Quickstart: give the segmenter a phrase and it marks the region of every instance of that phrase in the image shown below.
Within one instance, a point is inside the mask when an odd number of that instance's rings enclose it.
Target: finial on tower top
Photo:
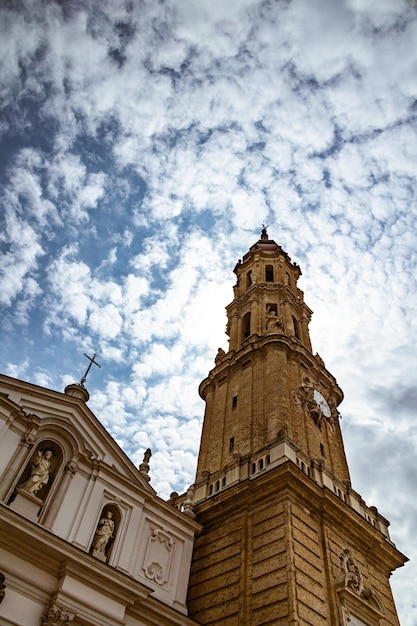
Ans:
[[[268,240],[269,239],[267,231],[267,228],[270,227],[265,225],[265,224],[262,224],[262,226],[261,239],[266,240]]]

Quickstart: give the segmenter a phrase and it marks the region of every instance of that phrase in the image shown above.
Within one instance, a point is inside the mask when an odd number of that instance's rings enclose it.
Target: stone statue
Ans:
[[[139,470],[141,474],[148,482],[150,481],[149,470],[149,462],[152,455],[151,448],[147,448],[144,454],[143,461],[139,466]]]
[[[215,359],[215,363],[216,365],[221,362],[223,358],[226,354],[224,350],[220,347],[219,346]]]
[[[112,518],[113,515],[111,511],[107,511],[106,516],[99,520],[97,529],[94,536],[93,543],[93,549],[104,554],[105,553],[105,549],[109,541],[113,536],[115,524]]]
[[[184,502],[183,513],[192,519],[196,518],[193,509],[194,485],[191,485],[188,489],[186,493],[186,498]]]
[[[53,456],[53,452],[49,450],[42,451],[38,450],[32,465],[30,477],[23,486],[24,490],[30,493],[36,494],[42,487],[48,483],[50,475],[51,459]]]
[[[278,316],[275,310],[271,306],[268,310],[266,318],[266,330],[272,330],[275,332],[282,332],[282,326],[283,328],[282,320],[281,316]]]
[[[329,399],[329,406],[331,414],[329,419],[328,420],[331,431],[334,432],[335,428],[336,425],[340,417],[341,417],[339,411],[338,411],[336,403],[333,397]]]

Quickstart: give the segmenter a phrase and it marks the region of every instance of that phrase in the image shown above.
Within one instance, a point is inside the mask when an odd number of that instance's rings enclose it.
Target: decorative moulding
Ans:
[[[164,531],[157,528],[151,528],[151,534],[148,538],[148,542],[144,560],[143,570],[147,578],[154,581],[161,586],[165,586],[169,579],[175,541]]]
[[[380,622],[384,615],[384,610],[383,605],[377,593],[373,589],[365,587],[360,569],[357,564],[349,549],[344,549],[340,555],[340,568],[342,573],[335,579],[335,586],[338,597],[339,603],[341,626],[379,626]]]

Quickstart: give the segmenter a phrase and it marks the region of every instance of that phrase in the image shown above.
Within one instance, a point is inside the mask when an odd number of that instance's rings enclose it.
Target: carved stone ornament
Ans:
[[[328,402],[319,390],[316,384],[310,381],[309,377],[305,377],[301,386],[293,392],[294,401],[297,406],[304,407],[305,411],[313,420],[321,431],[323,422],[328,424],[331,432],[334,432],[336,424],[340,416],[333,398]]]
[[[183,511],[183,513],[192,519],[196,518],[193,509],[194,485],[191,485],[188,489],[186,494],[186,498],[184,502]]]
[[[77,465],[73,462],[69,462],[65,468],[65,473],[70,475],[72,476],[76,473],[77,467]]]
[[[28,432],[24,434],[22,440],[27,446],[32,446],[35,440],[35,434],[31,432]]]
[[[340,568],[344,574],[345,578],[344,582],[346,587],[354,591],[359,595],[361,595],[363,591],[363,582],[360,570],[351,554],[350,550],[344,549],[339,558],[340,562]]]
[[[4,599],[6,586],[5,582],[5,578],[4,574],[0,572],[0,605],[3,600]]]
[[[342,626],[378,626],[385,613],[383,602],[376,591],[370,587],[365,587],[362,574],[356,562],[349,549],[344,549],[339,556],[339,566],[342,573],[335,580],[335,586],[338,598],[340,618]]]
[[[173,553],[174,543],[173,539],[165,532],[160,529],[153,528],[149,538],[143,567],[146,577],[151,580],[162,586],[168,581]]]
[[[53,603],[44,613],[42,617],[41,626],[64,626],[73,622],[76,616],[75,614],[69,612],[63,607],[58,606],[57,604]]]
[[[293,395],[296,406],[303,406],[308,414],[320,429],[323,416],[321,408],[315,398],[315,386],[308,377],[305,377],[303,381],[304,384],[294,391]]]

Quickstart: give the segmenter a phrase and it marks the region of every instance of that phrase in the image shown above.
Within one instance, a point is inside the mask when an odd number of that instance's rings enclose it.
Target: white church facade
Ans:
[[[149,450],[139,468],[133,465],[86,405],[88,394],[84,386],[79,384],[70,385],[63,394],[0,375],[0,577],[1,589],[0,622],[2,626],[62,626],[70,623],[74,626],[191,626],[197,623],[187,617],[186,598],[194,536],[199,528],[192,513],[191,496],[181,505],[182,511],[159,498],[149,483]]]

